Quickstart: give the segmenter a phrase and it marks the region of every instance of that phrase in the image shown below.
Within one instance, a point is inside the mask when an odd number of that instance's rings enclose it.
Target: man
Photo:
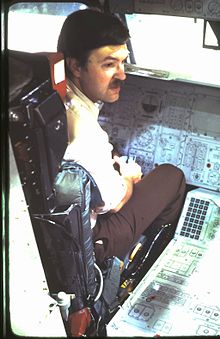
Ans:
[[[154,227],[156,231],[164,224],[171,223],[176,224],[182,206],[185,190],[185,179],[181,170],[169,164],[159,166],[149,174],[143,178],[140,166],[136,163],[127,163],[117,156],[112,159],[113,146],[109,142],[108,137],[97,121],[101,102],[114,102],[119,99],[121,84],[125,79],[124,64],[129,54],[126,43],[129,38],[129,31],[121,21],[115,16],[91,9],[87,9],[72,13],[66,19],[61,30],[58,42],[58,50],[64,54],[65,59],[67,82],[67,96],[66,100],[69,142],[64,158],[68,160],[74,160],[86,168],[94,178],[100,190],[104,204],[95,211],[91,211],[91,217],[93,229],[94,245],[97,261],[101,263],[108,256],[118,256],[122,261],[134,243],[149,226]],[[120,166],[120,173],[114,169],[114,162]]]

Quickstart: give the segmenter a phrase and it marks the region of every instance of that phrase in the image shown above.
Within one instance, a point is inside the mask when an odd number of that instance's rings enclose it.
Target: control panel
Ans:
[[[220,280],[219,271],[215,263],[216,263],[220,241],[220,193],[212,193],[207,190],[201,189],[197,189],[189,192],[179,221],[177,227],[174,237],[160,256],[139,284],[134,290],[107,326],[107,332],[109,336],[176,336],[215,336],[220,334]],[[183,232],[184,222],[188,211],[192,208],[195,203],[206,206],[204,215],[204,219],[198,234],[197,231],[193,232],[193,224],[188,231]]]
[[[136,161],[141,165],[143,174],[147,174],[156,166],[163,163],[171,163],[182,169],[185,175],[187,183],[193,185],[219,191],[220,185],[220,88],[172,80],[158,79],[146,77],[138,73],[128,74],[125,84],[121,91],[120,99],[116,103],[104,104],[98,120],[101,125],[107,132],[112,143],[121,155],[136,157]]]
[[[159,14],[166,15],[183,16],[197,18],[203,18],[209,20],[220,20],[220,0],[164,0],[134,0],[126,1],[110,0],[110,8],[112,12],[125,13],[136,13]]]

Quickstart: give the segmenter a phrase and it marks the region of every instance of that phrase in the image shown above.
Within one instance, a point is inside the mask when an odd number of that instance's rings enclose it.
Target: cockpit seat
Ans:
[[[9,113],[10,125],[9,130],[13,150],[30,215],[34,233],[49,289],[50,295],[56,299],[61,308],[65,326],[68,335],[73,336],[85,335],[85,331],[100,318],[100,314],[104,315],[105,309],[116,295],[120,280],[120,261],[116,258],[109,258],[106,262],[106,266],[102,270],[96,265],[91,234],[90,213],[91,204],[99,203],[100,196],[98,188],[93,179],[85,169],[73,162],[64,162],[63,158],[68,142],[66,114],[63,101],[66,89],[63,56],[59,53],[27,53],[15,51],[9,51]],[[111,283],[111,294],[104,292],[110,290],[109,285]]]

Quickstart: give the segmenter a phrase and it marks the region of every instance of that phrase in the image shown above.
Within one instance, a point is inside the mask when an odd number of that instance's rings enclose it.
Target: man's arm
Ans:
[[[125,195],[121,201],[115,208],[111,209],[111,212],[115,213],[119,211],[122,207],[130,198],[133,192],[133,180],[132,178],[124,177],[124,179],[126,187],[126,191]]]

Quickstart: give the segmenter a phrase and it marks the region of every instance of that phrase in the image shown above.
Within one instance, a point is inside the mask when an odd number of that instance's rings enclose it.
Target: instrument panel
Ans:
[[[143,173],[147,174],[156,166],[163,163],[171,163],[182,169],[185,174],[187,183],[198,187],[202,187],[217,191],[220,189],[220,88],[172,80],[154,79],[137,74],[128,74],[125,84],[121,91],[120,99],[114,103],[104,104],[99,117],[100,124],[108,133],[110,140],[121,155],[136,157],[136,161],[141,165]]]
[[[188,193],[175,235],[164,251],[131,294],[107,326],[107,330],[108,336],[176,336],[206,336],[215,336],[220,334],[220,292],[219,288],[220,284],[220,279],[218,270],[215,264],[220,241],[220,194],[203,189],[195,189]],[[183,231],[187,213],[191,211],[193,202],[203,205],[206,212],[202,221],[201,228],[197,234],[198,225],[195,219],[188,228],[187,231]]]
[[[138,13],[159,14],[166,15],[183,16],[197,18],[201,18],[213,20],[220,20],[220,0],[208,0],[210,1],[202,0],[146,0],[131,0],[126,2],[115,0],[110,0],[110,8],[112,12],[125,13],[131,13],[133,12]]]

